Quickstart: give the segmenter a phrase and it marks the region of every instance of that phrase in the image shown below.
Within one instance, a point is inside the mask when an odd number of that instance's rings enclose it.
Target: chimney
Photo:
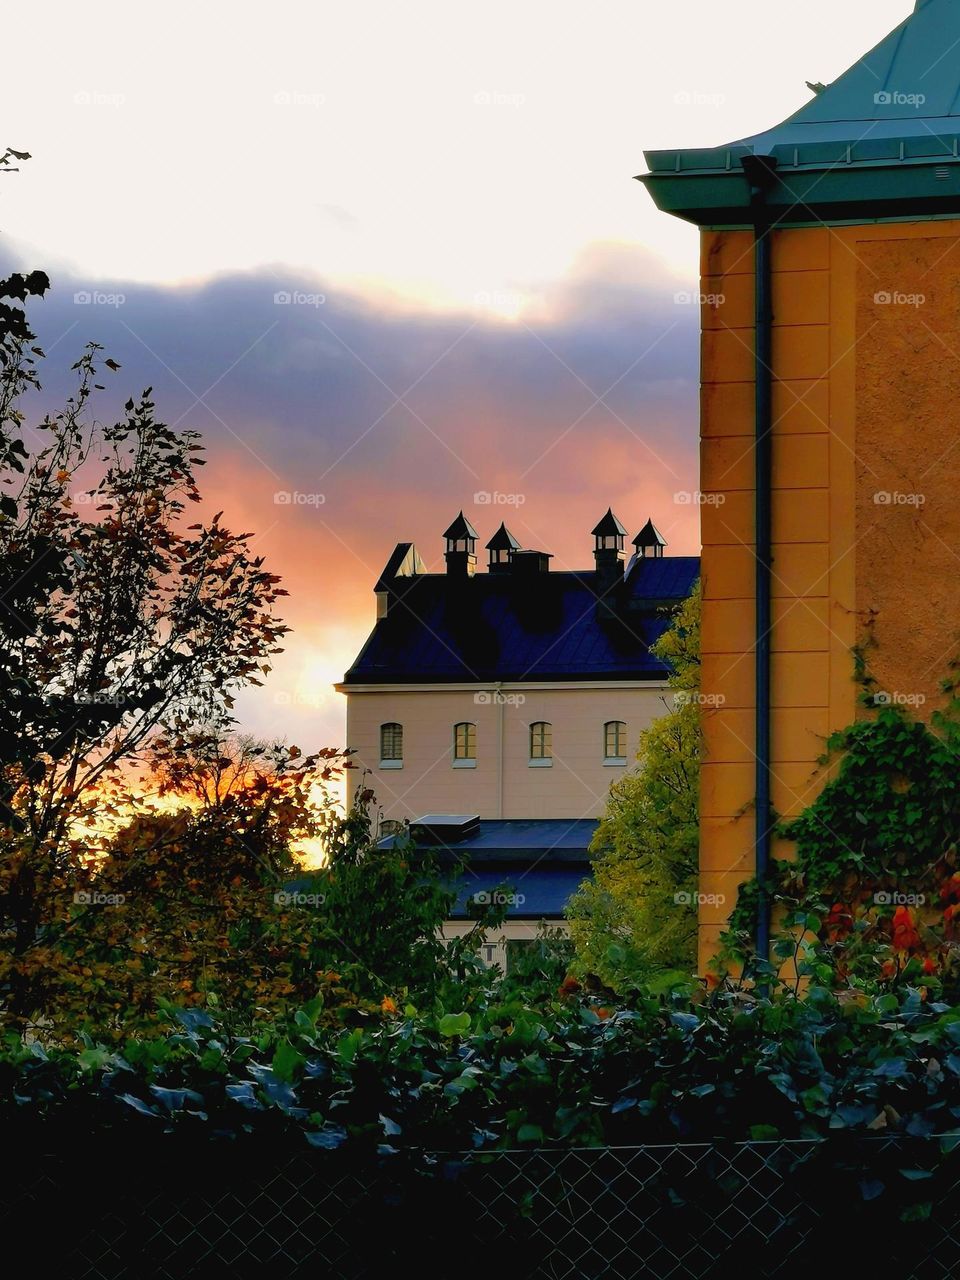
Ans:
[[[489,573],[499,573],[508,572],[511,568],[516,554],[522,550],[519,543],[502,522],[497,531],[485,546],[489,553],[488,568]]]
[[[461,510],[456,518],[443,535],[446,541],[445,557],[448,575],[452,577],[467,578],[472,577],[476,571],[476,544],[478,537],[477,532],[466,518]]]
[[[599,600],[605,603],[611,611],[615,604],[614,593],[623,582],[624,572],[624,543],[626,530],[609,507],[605,515],[592,531],[595,542],[594,553],[596,568],[595,592]]]

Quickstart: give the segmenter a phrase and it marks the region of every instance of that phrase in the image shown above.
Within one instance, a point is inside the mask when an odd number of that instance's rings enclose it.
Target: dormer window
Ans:
[[[380,725],[380,768],[393,769],[401,768],[403,763],[403,725],[397,722],[388,722]]]
[[[626,723],[621,721],[611,721],[604,724],[604,764],[613,766],[626,764]]]
[[[462,722],[454,725],[454,746],[453,763],[454,767],[476,767],[477,749],[476,724],[469,722]]]
[[[530,725],[529,762],[530,767],[552,767],[552,725],[548,722],[535,722]]]

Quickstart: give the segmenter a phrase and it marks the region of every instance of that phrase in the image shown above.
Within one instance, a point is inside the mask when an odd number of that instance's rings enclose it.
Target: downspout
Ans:
[[[498,733],[497,771],[497,819],[503,819],[503,792],[504,770],[503,750],[504,698],[502,694],[502,683],[498,682],[496,686]]]
[[[755,943],[758,960],[769,961],[770,929],[770,904],[767,884],[772,820],[771,791],[771,687],[770,670],[772,533],[771,529],[772,445],[772,328],[771,215],[766,203],[766,195],[776,181],[777,159],[771,155],[748,155],[741,160],[749,186],[754,230],[755,412],[754,475],[755,497],[755,777],[755,871],[758,887]]]

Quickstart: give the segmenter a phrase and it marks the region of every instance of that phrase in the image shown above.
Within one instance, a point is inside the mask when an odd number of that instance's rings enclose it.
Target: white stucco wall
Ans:
[[[498,965],[503,973],[507,972],[507,943],[514,940],[533,942],[541,935],[541,921],[507,920],[499,928],[487,930],[480,948],[480,958],[487,966]],[[444,923],[442,934],[448,940],[464,936],[472,929],[471,923],[450,920]],[[569,937],[569,927],[565,921],[550,920],[543,922],[549,928]]]
[[[610,784],[634,763],[640,732],[664,711],[671,695],[664,683],[537,684],[490,686],[477,685],[364,688],[347,689],[347,744],[356,751],[354,764],[369,771],[367,778],[386,819],[415,819],[431,812],[477,813],[483,818],[584,818],[600,816]],[[391,720],[404,725],[404,756],[402,768],[380,768],[380,725]],[[549,721],[553,727],[553,764],[547,768],[529,766],[529,725],[536,721]],[[455,767],[453,759],[453,726],[465,720],[477,724],[477,759],[475,768]],[[611,765],[604,760],[604,723],[613,719],[626,722],[627,765]]]

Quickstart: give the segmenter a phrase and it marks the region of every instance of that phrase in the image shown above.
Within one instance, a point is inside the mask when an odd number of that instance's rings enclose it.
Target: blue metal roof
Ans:
[[[378,620],[365,646],[344,679],[344,684],[458,682],[485,683],[545,680],[661,679],[667,674],[664,665],[649,650],[669,624],[669,611],[688,596],[699,574],[698,557],[658,557],[635,560],[625,578],[620,603],[612,616],[603,616],[598,604],[596,572],[544,572],[528,575],[480,573],[464,581],[447,574],[422,574],[396,579],[388,615]]]
[[[591,874],[589,847],[597,824],[595,819],[482,819],[476,831],[462,840],[430,847],[430,853],[438,858],[442,867],[452,868],[443,874],[443,882],[457,892],[451,919],[466,919],[475,917],[476,908],[471,912],[469,902],[478,893],[492,894],[498,887],[514,895],[516,900],[505,902],[507,919],[530,920],[562,918],[566,901]],[[388,849],[403,838],[389,836],[379,842],[379,847]]]
[[[492,895],[495,890],[507,887],[515,899],[506,904],[506,919],[514,920],[562,919],[567,902],[584,880],[589,878],[589,867],[540,867],[533,869],[520,867],[499,871],[469,868],[455,882],[458,897],[449,917],[456,920],[475,918],[477,908],[470,909],[469,902],[478,894]]]
[[[474,832],[463,839],[429,846],[432,852],[456,858],[467,857],[474,863],[507,860],[519,863],[536,861],[549,857],[555,860],[589,860],[588,849],[597,825],[596,819],[489,819],[483,818]],[[378,847],[387,849],[406,840],[402,836],[387,836],[378,842]]]
[[[597,825],[596,819],[522,819],[482,820],[474,833],[463,840],[429,847],[429,852],[440,864],[440,882],[455,892],[456,900],[450,917],[457,920],[476,918],[476,907],[470,908],[470,901],[479,893],[491,894],[499,888],[515,898],[504,903],[508,920],[562,919],[567,900],[592,873],[588,849]],[[289,893],[322,891],[326,871],[322,868],[304,872],[283,885]],[[385,850],[405,841],[405,837],[391,836],[379,840],[377,847]]]

